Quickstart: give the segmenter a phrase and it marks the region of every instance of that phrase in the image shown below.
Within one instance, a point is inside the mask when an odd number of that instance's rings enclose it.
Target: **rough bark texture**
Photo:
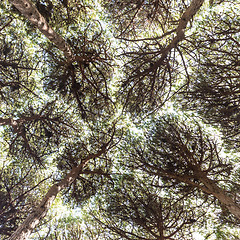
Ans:
[[[71,183],[75,181],[78,176],[82,171],[83,168],[87,163],[90,159],[98,157],[106,151],[106,147],[105,147],[95,154],[90,155],[82,161],[80,165],[74,168],[67,174],[65,178],[60,181],[60,182],[53,185],[49,190],[37,208],[30,214],[9,239],[10,240],[23,240],[28,239],[29,236],[33,230],[38,224],[46,215],[57,195],[61,190],[69,186],[70,186]]]
[[[176,36],[170,43],[163,51],[159,60],[148,69],[144,72],[145,75],[152,71],[152,70],[157,68],[157,67],[161,66],[163,61],[167,56],[171,49],[175,48],[179,42],[183,40],[185,36],[185,30],[189,21],[191,20],[201,7],[203,5],[204,1],[205,0],[193,0],[190,5],[183,14],[179,22],[178,26],[176,30]]]
[[[39,12],[35,6],[28,0],[10,0],[13,5],[36,27],[51,41],[63,52],[68,61],[71,61],[74,57],[70,47],[61,36],[56,33],[49,25],[46,20]]]
[[[102,148],[97,154],[89,155],[86,159],[82,160],[81,164],[77,167],[73,168],[69,174],[63,179],[58,183],[53,185],[49,190],[44,198],[39,205],[25,220],[22,225],[20,225],[13,235],[8,240],[20,240],[27,239],[33,230],[36,226],[46,215],[57,195],[61,190],[69,186],[77,177],[89,160],[99,156],[106,151],[106,148]],[[13,5],[35,26],[52,42],[62,51],[69,62],[73,61],[74,57],[70,47],[61,36],[56,33],[49,25],[46,20],[39,12],[33,4],[28,0],[10,0]],[[14,126],[19,125],[17,121],[10,119],[0,119],[0,125],[9,125]]]
[[[176,179],[187,184],[200,189],[207,194],[215,196],[233,215],[239,219],[240,219],[240,206],[230,197],[228,193],[218,186],[214,181],[210,179],[202,172],[200,173],[202,174],[198,174],[197,173],[196,178],[198,178],[202,184],[201,185],[192,181],[186,176],[182,176],[174,174],[169,173],[165,173],[164,175],[171,178]]]
[[[211,193],[214,196],[229,210],[232,214],[240,220],[240,207],[224,190],[217,186],[217,184],[212,180],[206,177],[203,177],[199,179],[201,180],[201,181],[205,186]]]

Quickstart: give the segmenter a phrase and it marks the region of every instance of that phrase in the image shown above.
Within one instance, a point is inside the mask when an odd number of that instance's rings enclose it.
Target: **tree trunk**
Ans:
[[[75,57],[74,56],[70,47],[63,38],[54,31],[49,25],[46,20],[39,12],[35,6],[28,0],[10,0],[10,1],[27,19],[35,26],[51,41],[56,45],[56,47],[60,49],[64,54],[68,61],[73,61],[71,60]]]
[[[95,154],[92,154],[83,160],[82,160],[80,165],[72,169],[60,182],[53,185],[49,190],[39,205],[25,220],[18,228],[9,239],[10,240],[23,240],[28,239],[29,236],[33,230],[38,224],[46,215],[57,195],[61,190],[67,187],[76,180],[76,179],[81,172],[83,168],[87,163],[89,160],[98,157],[106,151],[106,147],[105,147]]]
[[[178,43],[184,39],[185,35],[185,30],[189,22],[200,9],[204,2],[204,0],[192,0],[191,4],[189,6],[183,14],[179,21],[178,27],[176,29],[176,36],[170,43],[162,52],[160,59],[155,63],[150,68],[145,70],[145,75],[146,75],[154,69],[162,65],[163,60],[165,59],[170,51],[177,46]]]
[[[72,169],[68,175],[58,183],[53,185],[49,190],[37,208],[30,214],[9,239],[10,240],[22,240],[27,239],[33,230],[37,225],[46,215],[57,195],[61,190],[69,186],[73,182],[74,182],[84,167],[90,159],[98,157],[107,150],[105,145],[98,153],[90,155],[86,158],[82,160],[80,165]],[[28,0],[9,0],[30,22],[35,26],[52,42],[56,45],[56,47],[62,51],[69,62],[73,61],[75,57],[70,47],[61,36],[56,33],[49,25],[46,20],[39,12],[35,6]],[[0,125],[6,123],[3,119],[0,119]]]
[[[175,173],[169,173],[165,172],[164,175],[170,178],[179,180],[179,181],[183,182],[188,185],[201,189],[204,192],[208,194],[212,195],[218,199],[232,214],[240,220],[240,206],[230,197],[228,193],[221,188],[212,180],[207,177],[204,172],[203,172],[196,174],[196,178],[204,185],[201,185],[197,183],[195,183],[187,177],[183,175],[184,176],[173,174]]]
[[[240,207],[224,190],[217,186],[217,184],[212,180],[206,177],[201,177],[200,180],[214,197],[215,196],[232,214],[240,220]]]

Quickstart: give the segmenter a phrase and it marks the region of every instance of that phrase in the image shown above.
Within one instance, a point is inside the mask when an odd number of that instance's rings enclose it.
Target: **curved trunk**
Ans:
[[[240,220],[240,206],[225,192],[222,188],[218,187],[216,183],[212,180],[206,177],[201,177],[200,180],[205,186],[211,194],[217,198],[232,214]]]
[[[155,63],[148,69],[143,72],[146,74],[150,72],[154,69],[155,69],[161,65],[162,65],[163,60],[165,59],[170,51],[177,46],[177,44],[183,40],[184,40],[186,27],[189,22],[196,14],[200,9],[204,2],[204,0],[193,0],[189,6],[186,10],[181,17],[179,21],[178,27],[176,29],[176,36],[162,52],[160,59]]]
[[[70,186],[70,184],[74,182],[78,176],[82,171],[83,168],[87,163],[90,159],[98,157],[106,151],[106,148],[102,148],[102,150],[101,150],[95,154],[92,154],[83,160],[82,160],[80,165],[72,169],[60,182],[53,185],[49,190],[37,208],[30,214],[9,239],[10,240],[23,240],[28,239],[29,236],[34,229],[38,224],[46,215],[57,195],[61,190],[69,186]]]
[[[168,178],[176,179],[189,185],[197,188],[200,189],[207,194],[212,195],[218,199],[229,211],[233,215],[240,220],[240,206],[230,197],[228,193],[217,185],[216,182],[210,179],[206,176],[204,172],[201,172],[201,174],[196,174],[196,178],[199,179],[202,184],[202,185],[195,183],[186,176],[177,175],[173,173],[169,173],[165,172],[164,176],[170,177]]]
[[[75,57],[74,56],[70,47],[63,38],[52,29],[49,25],[46,20],[39,12],[35,6],[28,0],[10,0],[10,1],[27,19],[35,26],[52,42],[56,45],[56,47],[60,49],[64,54],[68,61],[73,61],[71,60]]]

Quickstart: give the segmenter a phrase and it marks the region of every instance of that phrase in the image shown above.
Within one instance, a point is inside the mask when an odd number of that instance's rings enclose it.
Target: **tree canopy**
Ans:
[[[107,1],[95,0],[10,0],[0,2],[0,161],[0,239],[18,240],[23,239],[75,240],[92,239],[170,240],[183,239],[226,239],[236,240],[240,238],[240,179],[239,169],[240,135],[239,98],[240,94],[239,25],[240,0],[117,0]]]

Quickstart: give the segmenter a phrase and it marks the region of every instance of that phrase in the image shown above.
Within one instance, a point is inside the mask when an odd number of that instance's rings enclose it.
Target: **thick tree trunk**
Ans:
[[[240,220],[240,207],[224,190],[217,186],[217,184],[212,180],[206,177],[201,177],[200,180],[205,186],[211,194],[217,198],[232,214]]]
[[[105,146],[104,148],[95,154],[90,155],[82,161],[80,165],[74,168],[70,171],[68,175],[58,183],[54,184],[49,190],[37,208],[30,214],[9,239],[10,240],[23,240],[28,239],[29,236],[33,230],[38,224],[46,215],[57,195],[61,190],[67,187],[76,180],[76,179],[81,172],[83,168],[87,163],[89,160],[98,157],[106,151],[106,150]]]
[[[231,213],[240,220],[240,206],[230,197],[228,193],[221,188],[212,180],[207,177],[204,172],[201,172],[201,174],[196,174],[196,178],[199,179],[202,184],[201,185],[192,181],[188,177],[174,174],[175,173],[169,173],[165,172],[164,175],[170,178],[175,179],[176,179],[189,185],[200,189],[204,192],[217,198],[229,211]]]
[[[149,69],[145,70],[144,74],[146,75],[147,74],[158,67],[161,66],[163,61],[167,56],[170,51],[177,46],[178,43],[184,39],[185,35],[185,30],[187,26],[187,25],[190,21],[196,14],[200,9],[204,2],[204,0],[193,0],[189,6],[183,14],[179,21],[178,28],[177,26],[176,32],[176,36],[170,43],[163,51],[159,60],[155,63]]]
[[[71,61],[74,57],[70,47],[63,38],[54,31],[49,25],[46,20],[39,12],[35,6],[28,0],[10,0],[10,1],[27,19],[35,26],[51,41],[56,45],[56,47],[60,49],[64,54],[68,61]]]
[[[85,159],[81,163],[78,167],[73,168],[67,176],[58,183],[53,185],[49,190],[37,208],[30,214],[9,239],[10,240],[22,240],[27,239],[33,230],[37,225],[46,215],[57,195],[61,190],[69,186],[73,182],[74,182],[84,167],[90,159],[95,158],[99,156],[106,151],[106,147],[104,147],[98,153],[90,155]],[[28,0],[9,0],[30,22],[35,26],[52,42],[56,45],[56,47],[62,51],[69,62],[74,61],[74,55],[72,52],[70,47],[61,36],[56,33],[49,25],[46,20],[39,12],[35,6]],[[8,124],[11,125],[17,122],[10,119],[0,119],[0,125]]]

